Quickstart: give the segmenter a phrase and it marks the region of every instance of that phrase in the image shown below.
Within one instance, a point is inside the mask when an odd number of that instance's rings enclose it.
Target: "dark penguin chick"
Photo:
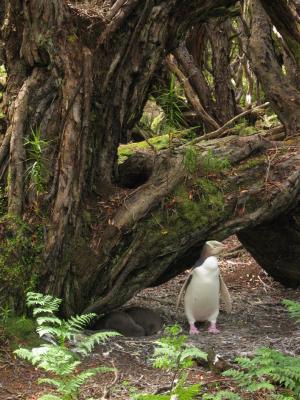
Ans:
[[[161,329],[162,325],[163,325],[162,320],[158,313],[152,310],[147,308],[135,307],[131,307],[124,310],[134,321],[137,324],[143,327],[146,336],[150,336],[156,333]]]
[[[111,330],[116,331],[120,333],[125,336],[131,336],[135,337],[140,336],[145,336],[145,331],[142,326],[135,322],[133,318],[127,313],[123,311],[114,311],[101,318],[97,321],[93,327],[94,330]]]

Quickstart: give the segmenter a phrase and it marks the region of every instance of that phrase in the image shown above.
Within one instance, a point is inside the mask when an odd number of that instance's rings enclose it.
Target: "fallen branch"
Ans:
[[[247,110],[237,115],[230,120],[226,122],[223,126],[212,132],[206,134],[198,138],[197,138],[190,142],[190,144],[193,144],[199,142],[199,141],[208,140],[219,138],[226,135],[229,131],[230,130],[226,128],[228,128],[235,122],[239,119],[259,109],[267,107],[269,104],[269,102],[267,102],[263,104]]]

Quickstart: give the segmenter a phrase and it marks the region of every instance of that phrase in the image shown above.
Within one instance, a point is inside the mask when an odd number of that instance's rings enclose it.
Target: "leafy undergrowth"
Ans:
[[[220,325],[221,333],[212,337],[201,328],[201,334],[194,337],[188,337],[188,347],[194,347],[207,352],[211,346],[234,367],[235,372],[243,372],[244,368],[237,368],[238,364],[232,361],[238,353],[253,362],[253,349],[268,345],[274,352],[280,350],[286,352],[293,361],[298,362],[296,357],[291,354],[300,354],[299,332],[291,320],[287,319],[287,313],[281,303],[282,299],[286,297],[293,299],[299,298],[299,292],[285,289],[273,282],[253,261],[244,255],[236,258],[221,260],[221,268],[226,265],[225,277],[234,299],[234,311],[231,316],[220,314]],[[89,398],[123,400],[132,399],[134,395],[146,393],[150,396],[159,395],[166,399],[170,399],[170,386],[174,379],[174,372],[173,368],[159,369],[153,367],[154,349],[162,347],[153,341],[162,341],[161,336],[146,338],[128,338],[122,337],[114,338],[108,343],[100,345],[91,357],[84,359],[79,367],[78,373],[104,364],[116,368],[115,372],[98,375],[83,387],[79,399],[84,400]],[[177,400],[184,399],[186,395],[199,399],[223,399],[267,400],[272,399],[272,391],[261,388],[256,393],[243,388],[233,377],[224,376],[204,360],[197,360],[186,370],[187,374],[186,382],[182,381],[183,391],[174,395],[180,396]],[[35,400],[44,393],[49,391],[49,387],[37,385],[38,377],[49,378],[50,374],[42,374],[28,364],[13,357],[5,346],[1,343],[0,348],[1,367],[0,384],[0,398],[4,400],[12,399]],[[154,308],[161,303],[161,311],[168,326],[178,320],[182,330],[181,335],[185,335],[187,327],[182,319],[173,314],[173,305],[185,276],[175,278],[175,279],[158,288],[150,288],[138,295],[134,301],[142,305]],[[274,378],[269,382],[275,386],[281,399],[298,399],[283,388],[285,383],[277,384]],[[253,365],[253,373],[259,370],[258,364]],[[196,389],[196,384],[201,391],[201,396]],[[280,357],[280,369],[284,365]],[[19,343],[23,348],[26,340]],[[286,376],[289,366],[283,371]],[[294,309],[295,321],[297,316]],[[179,382],[175,380],[175,386]],[[257,357],[262,360],[262,356]]]

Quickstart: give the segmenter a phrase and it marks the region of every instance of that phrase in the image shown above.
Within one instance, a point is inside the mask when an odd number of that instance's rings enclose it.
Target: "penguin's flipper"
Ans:
[[[191,272],[186,279],[183,284],[180,291],[178,296],[177,299],[175,311],[177,314],[178,308],[180,303],[184,292],[188,286],[192,278],[192,272]]]
[[[227,313],[231,313],[232,309],[232,301],[231,296],[227,287],[224,281],[222,276],[220,274],[219,280],[220,278],[220,294],[221,298],[223,301],[225,306],[225,310]]]

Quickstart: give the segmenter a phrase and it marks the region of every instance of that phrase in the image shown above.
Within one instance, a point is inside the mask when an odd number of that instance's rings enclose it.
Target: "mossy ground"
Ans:
[[[35,331],[36,327],[35,322],[29,318],[24,316],[20,317],[14,316],[6,316],[2,310],[2,314],[0,311],[0,342],[1,339],[9,342],[11,348],[14,349],[18,348],[19,346],[32,347],[36,346],[41,344],[41,340]]]

